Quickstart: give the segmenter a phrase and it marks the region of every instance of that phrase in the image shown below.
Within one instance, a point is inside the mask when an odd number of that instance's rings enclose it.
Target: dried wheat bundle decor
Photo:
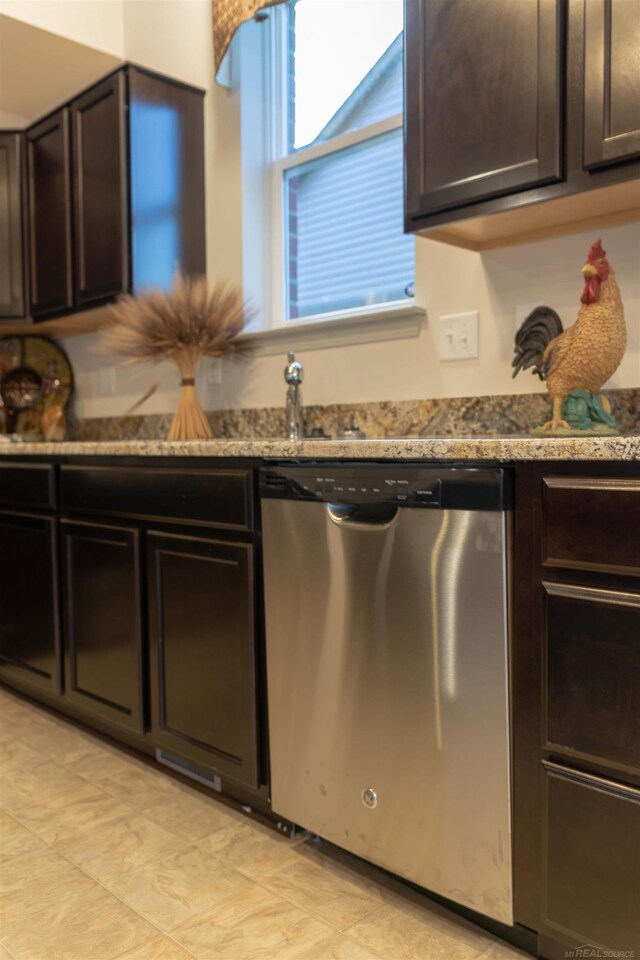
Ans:
[[[205,439],[212,436],[210,425],[200,403],[195,387],[196,372],[199,361],[204,357],[219,357],[232,352],[240,352],[237,338],[250,315],[239,289],[219,280],[209,287],[205,277],[189,278],[178,273],[171,293],[152,289],[136,297],[128,295],[121,296],[109,310],[109,316],[102,329],[99,349],[101,353],[118,353],[128,357],[127,363],[173,361],[178,367],[182,376],[179,403],[168,436],[169,440]]]

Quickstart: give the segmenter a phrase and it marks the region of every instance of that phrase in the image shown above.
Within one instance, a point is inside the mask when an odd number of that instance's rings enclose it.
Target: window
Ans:
[[[271,239],[274,324],[332,318],[343,313],[363,313],[409,299],[414,281],[414,238],[403,234],[403,147],[402,128],[403,76],[402,0],[297,0],[269,11],[268,74],[270,81],[265,127],[271,139],[270,200],[266,206],[271,222]],[[246,80],[241,72],[241,91]]]

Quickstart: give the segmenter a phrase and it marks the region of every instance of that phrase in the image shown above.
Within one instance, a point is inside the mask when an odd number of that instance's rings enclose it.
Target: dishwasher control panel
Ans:
[[[341,504],[392,503],[401,507],[480,509],[506,509],[511,506],[510,485],[505,475],[509,472],[502,468],[481,467],[415,466],[375,464],[365,465],[318,463],[305,465],[283,465],[263,468],[260,472],[260,495],[264,498],[311,500]]]

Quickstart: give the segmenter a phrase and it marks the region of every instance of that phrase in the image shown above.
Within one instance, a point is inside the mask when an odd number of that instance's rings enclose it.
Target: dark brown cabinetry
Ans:
[[[407,218],[411,218],[556,180],[561,178],[561,103],[562,29],[560,0],[486,0],[482,4],[455,0],[413,0],[407,3],[407,112]]]
[[[126,154],[127,150],[125,106],[126,100],[126,81],[124,73],[119,73],[95,87],[71,104],[71,114],[74,167],[74,207],[75,301],[78,306],[118,294],[129,288],[129,255],[127,221],[127,202],[128,188]]]
[[[53,471],[50,466],[3,464],[0,469],[0,678],[36,694],[40,692],[55,696],[61,692],[61,673],[58,601],[57,528],[54,514],[55,498]]]
[[[73,305],[71,210],[71,168],[68,109],[64,108],[29,129],[26,134],[28,179],[28,225],[30,252],[30,289],[31,311],[34,316],[56,312],[67,312]]]
[[[121,527],[61,521],[61,535],[64,603],[63,614],[65,645],[65,696],[69,703],[117,725],[143,732],[143,633],[139,534],[137,530]]]
[[[26,311],[25,283],[26,269],[23,216],[24,192],[24,139],[22,133],[0,133],[0,318],[21,318]]]
[[[170,536],[152,532],[148,533],[152,725],[154,740],[161,748],[249,786],[258,786],[258,759],[256,702],[253,546],[211,539],[204,536]]]
[[[189,275],[206,272],[204,205],[204,125],[202,92],[128,65],[71,101],[67,106],[27,131],[29,178],[29,220],[32,266],[32,314],[36,320],[104,303],[122,292],[134,292],[146,286],[170,287],[177,267]]]
[[[584,7],[584,168],[589,170],[617,161],[640,156],[640,10],[637,4],[628,0],[589,0]]]
[[[577,464],[533,464],[518,466],[515,547],[513,670],[514,734],[514,814],[515,914],[517,921],[538,931],[540,954],[553,960],[586,943],[605,950],[637,951],[640,946],[640,917],[636,907],[640,883],[640,518],[640,472],[635,465]]]
[[[65,661],[65,700],[87,716],[111,723],[114,733],[122,726],[145,734],[162,759],[211,781],[214,776],[254,790],[264,781],[264,764],[259,745],[259,683],[256,666],[258,652],[256,560],[253,470],[238,466],[168,467],[163,465],[95,466],[91,463],[60,466],[61,535]]]
[[[637,69],[640,26],[637,4],[623,0],[518,0],[486,0],[482,4],[463,0],[405,0],[405,35],[406,231],[422,230],[503,213],[504,230],[517,232],[520,220],[513,215],[543,201],[565,199],[564,217],[579,220],[580,208],[566,203],[568,197],[601,187],[619,187],[640,177],[640,75]],[[627,193],[608,193],[608,203],[597,213],[610,213],[618,203],[633,206]],[[493,235],[478,222],[463,235],[482,249],[483,237]],[[544,223],[540,216],[520,228],[520,232]],[[552,224],[554,206],[545,208]]]

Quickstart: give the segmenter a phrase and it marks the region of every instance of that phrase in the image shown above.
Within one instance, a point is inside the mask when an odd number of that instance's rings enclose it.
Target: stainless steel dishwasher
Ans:
[[[326,464],[273,466],[261,471],[272,807],[275,812],[335,844],[425,888],[505,923],[513,923],[512,899],[507,618],[507,549],[512,483],[509,469],[371,464]]]

